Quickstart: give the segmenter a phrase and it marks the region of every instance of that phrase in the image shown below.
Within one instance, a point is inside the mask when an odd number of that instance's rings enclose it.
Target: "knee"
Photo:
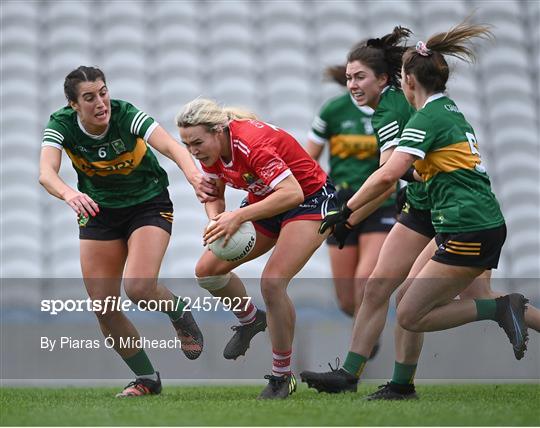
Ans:
[[[263,297],[264,301],[267,306],[272,305],[278,303],[286,292],[286,287],[289,281],[285,279],[273,276],[267,276],[263,273],[261,280],[261,293]]]
[[[391,295],[394,289],[393,284],[389,284],[389,280],[384,279],[380,278],[371,278],[365,283],[364,295],[363,300],[369,305],[378,307],[388,303]]]
[[[150,278],[131,278],[124,280],[124,287],[126,294],[130,300],[136,303],[140,301],[150,300],[149,299],[152,295],[155,288],[157,284],[157,280]]]
[[[417,316],[415,312],[407,308],[398,307],[397,312],[397,321],[400,326],[406,330],[413,332],[422,332],[420,324]]]
[[[225,275],[230,273],[230,267],[223,266],[223,262],[217,261],[217,263],[215,259],[211,258],[202,257],[197,263],[195,267],[195,275],[197,278],[201,278],[220,275]]]
[[[118,325],[121,318],[125,316],[122,311],[114,310],[99,310],[94,312],[100,324],[109,325]]]
[[[201,276],[200,278],[198,275],[196,279],[199,286],[207,291],[212,292],[220,290],[226,287],[229,283],[231,279],[231,273],[226,273],[228,274],[219,275]]]

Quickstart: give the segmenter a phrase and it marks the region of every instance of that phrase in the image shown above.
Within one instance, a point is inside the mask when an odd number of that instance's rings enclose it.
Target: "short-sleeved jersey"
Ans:
[[[330,164],[329,174],[338,189],[345,188],[357,191],[365,181],[379,167],[379,151],[376,138],[374,134],[371,119],[373,112],[372,108],[359,106],[348,92],[340,96],[333,98],[323,105],[317,117],[313,120],[312,127],[308,135],[309,139],[315,143],[321,145],[329,144]],[[385,202],[384,206],[394,204],[393,196]]]
[[[229,125],[232,160],[226,165],[221,158],[213,165],[209,167],[202,165],[203,170],[211,177],[220,179],[229,186],[248,191],[248,203],[254,203],[263,199],[273,192],[274,187],[280,182],[292,174],[299,183],[306,197],[316,193],[325,184],[327,175],[320,167],[308,154],[296,139],[286,132],[272,125],[254,120],[232,120]]]
[[[422,159],[415,162],[415,167],[424,179],[430,203],[434,228],[438,232],[467,232],[495,228],[505,223],[497,200],[491,190],[490,180],[482,164],[474,131],[454,102],[440,92],[432,96],[427,100],[425,105],[414,114],[403,130],[399,145],[396,150],[412,154]]]
[[[129,103],[119,100],[111,100],[111,117],[109,125],[105,133],[99,136],[90,135],[84,129],[75,111],[70,107],[65,107],[52,114],[44,132],[42,146],[53,146],[59,149],[65,149],[78,175],[78,190],[87,194],[101,206],[112,208],[132,206],[150,199],[163,191],[168,185],[167,175],[146,143],[147,139],[159,124],[152,118]]]
[[[401,90],[393,86],[387,86],[383,91],[378,105],[372,118],[372,124],[375,131],[378,145],[381,152],[398,145],[403,128],[415,111],[408,102]],[[426,191],[423,183],[409,183],[407,186],[407,200],[410,205],[416,209],[425,210],[430,209]]]

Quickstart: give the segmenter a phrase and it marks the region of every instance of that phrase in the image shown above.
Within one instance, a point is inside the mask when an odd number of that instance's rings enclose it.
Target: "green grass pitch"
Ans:
[[[259,401],[255,399],[262,386],[165,386],[161,396],[127,399],[115,399],[114,394],[122,388],[1,388],[0,406],[1,426],[157,426],[338,426],[387,425],[412,426],[417,425],[442,426],[529,426],[540,425],[540,384],[514,385],[421,385],[416,388],[421,396],[420,400],[403,402],[367,402],[361,398],[376,389],[376,385],[361,385],[356,394],[351,393],[334,395],[320,394],[299,384],[299,391],[287,400],[275,401]]]

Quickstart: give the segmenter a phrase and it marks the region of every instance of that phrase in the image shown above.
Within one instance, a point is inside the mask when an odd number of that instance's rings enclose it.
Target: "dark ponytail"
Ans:
[[[397,25],[392,32],[380,38],[373,38],[357,45],[350,51],[347,57],[347,62],[360,61],[372,70],[377,77],[383,74],[388,74],[388,84],[400,87],[400,77],[403,53],[408,49],[404,43],[412,34],[411,30]]]

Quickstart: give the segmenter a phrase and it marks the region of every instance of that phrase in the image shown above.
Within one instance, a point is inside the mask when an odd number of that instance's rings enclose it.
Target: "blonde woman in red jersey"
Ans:
[[[245,221],[253,221],[257,233],[255,247],[246,258],[236,262],[221,261],[211,251],[205,251],[198,262],[195,271],[199,285],[216,297],[247,298],[245,287],[239,278],[231,271],[236,267],[265,253],[274,248],[261,276],[261,290],[268,314],[250,304],[243,313],[235,313],[242,325],[234,327],[236,332],[225,348],[224,357],[232,360],[245,353],[253,336],[268,326],[273,350],[272,374],[264,377],[270,381],[258,397],[262,399],[286,398],[296,390],[296,381],[290,369],[295,320],[295,310],[286,290],[289,282],[303,267],[326,237],[317,233],[321,221],[327,211],[335,208],[334,186],[328,180],[326,174],[291,135],[272,125],[257,120],[253,114],[220,107],[212,100],[196,99],[185,105],[176,118],[181,138],[193,156],[199,160],[206,175],[217,180],[219,191],[218,199],[205,205],[208,218],[215,221],[205,230],[204,241],[208,244],[223,236],[227,241]],[[246,190],[248,195],[241,208],[225,212],[224,185]]]

